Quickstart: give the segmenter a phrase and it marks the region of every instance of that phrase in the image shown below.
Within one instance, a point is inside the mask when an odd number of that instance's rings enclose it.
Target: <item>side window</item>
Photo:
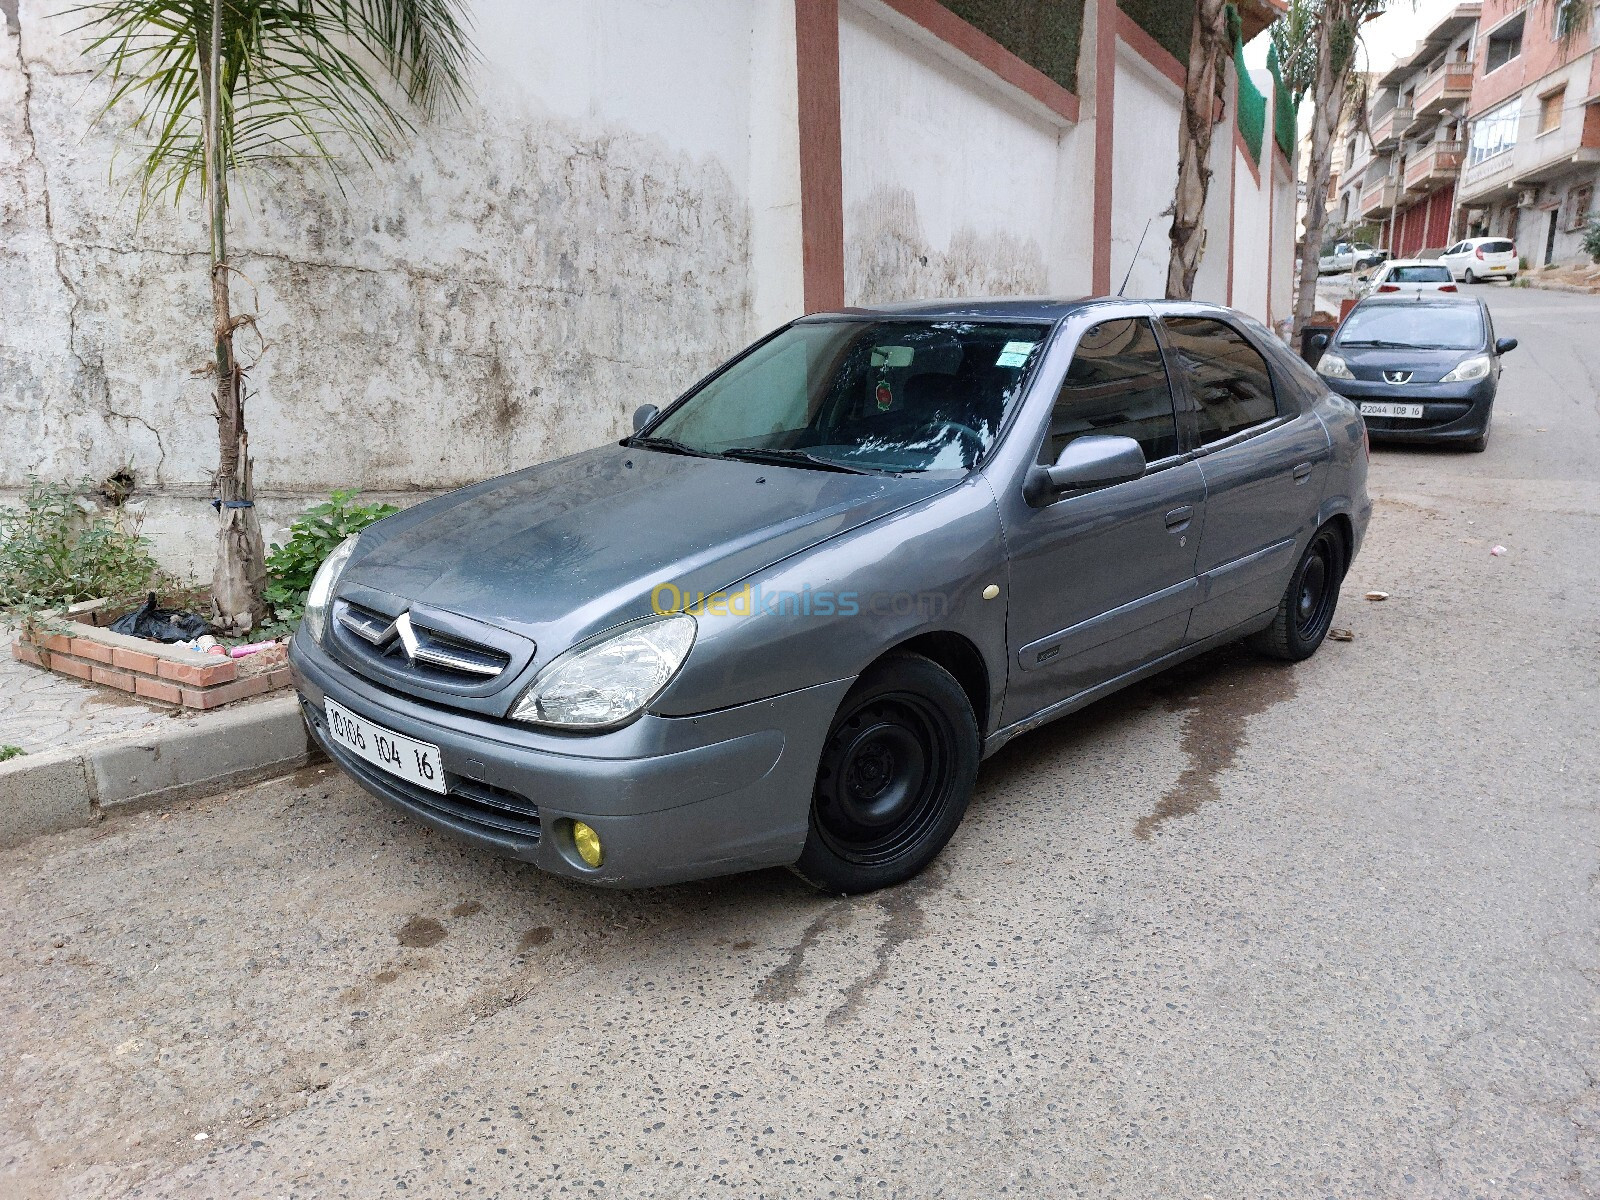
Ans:
[[[1087,330],[1079,342],[1052,411],[1049,435],[1044,448],[1051,463],[1072,440],[1087,433],[1132,437],[1140,443],[1147,461],[1152,462],[1178,453],[1176,425],[1171,392],[1158,342],[1148,319],[1127,319],[1104,322]]]
[[[1198,410],[1197,417],[1200,444],[1209,444],[1277,416],[1277,407],[1270,373],[1262,356],[1240,333],[1221,321],[1208,318],[1177,317],[1164,320]]]

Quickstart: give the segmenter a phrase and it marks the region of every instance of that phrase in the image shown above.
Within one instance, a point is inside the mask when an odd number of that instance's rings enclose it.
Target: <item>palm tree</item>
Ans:
[[[474,57],[460,0],[102,0],[77,9],[92,37],[88,50],[112,86],[103,116],[129,100],[137,107],[132,129],[140,140],[137,173],[141,212],[158,195],[177,202],[192,181],[203,193],[209,246],[219,456],[214,503],[219,510],[218,557],[212,580],[213,617],[221,627],[242,633],[264,617],[264,548],[257,518],[245,415],[244,370],[234,352],[234,333],[256,318],[232,311],[227,237],[231,178],[240,171],[288,161],[311,161],[341,175],[350,157],[366,164],[391,155],[415,130],[402,105],[428,116],[462,101],[466,76]],[[392,83],[405,101],[391,101]]]
[[[1226,98],[1226,63],[1233,43],[1228,0],[1195,0],[1180,139],[1179,173],[1169,234],[1171,245],[1166,297],[1190,300],[1205,241],[1204,213],[1212,172],[1208,166],[1212,137]]]
[[[1272,34],[1287,85],[1298,101],[1307,91],[1312,95],[1311,141],[1305,177],[1306,209],[1294,322],[1297,331],[1306,327],[1314,316],[1319,250],[1326,230],[1328,181],[1332,164],[1333,142],[1343,111],[1355,100],[1359,89],[1354,68],[1359,47],[1361,26],[1386,10],[1389,0],[1291,0],[1289,10],[1273,25]]]

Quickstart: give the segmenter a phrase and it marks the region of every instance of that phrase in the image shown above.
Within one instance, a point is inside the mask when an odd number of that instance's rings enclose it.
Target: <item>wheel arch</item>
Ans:
[[[863,669],[863,674],[878,662],[896,653],[910,653],[925,657],[948,672],[957,681],[971,704],[980,736],[988,733],[990,714],[999,708],[991,692],[991,674],[977,645],[963,634],[948,630],[936,630],[919,633],[888,648]]]

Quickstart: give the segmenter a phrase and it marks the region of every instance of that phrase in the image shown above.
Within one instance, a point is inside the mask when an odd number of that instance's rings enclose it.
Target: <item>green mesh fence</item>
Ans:
[[[1069,91],[1077,93],[1077,69],[1083,22],[1084,0],[938,0],[943,6],[993,39],[1012,53]]]
[[[1247,148],[1258,167],[1261,163],[1266,116],[1266,99],[1252,80],[1245,63],[1242,43],[1235,37],[1234,62],[1238,81],[1237,124]]]
[[[1292,157],[1298,132],[1298,118],[1297,105],[1283,80],[1275,46],[1269,48],[1267,62],[1273,81],[1274,103],[1274,131],[1275,141],[1287,157]]]
[[[1194,14],[1194,0],[1117,0],[1118,7],[1139,26],[1182,63],[1188,62]]]

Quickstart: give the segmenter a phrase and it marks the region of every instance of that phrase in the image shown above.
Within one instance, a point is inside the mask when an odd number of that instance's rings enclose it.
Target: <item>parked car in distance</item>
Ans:
[[[1519,268],[1519,260],[1514,242],[1504,238],[1480,237],[1466,239],[1448,248],[1441,256],[1439,261],[1446,265],[1455,280],[1471,284],[1490,279],[1516,280]]]
[[[569,878],[616,886],[653,885],[782,864],[831,893],[867,891],[909,878],[936,856],[960,824],[982,760],[1015,737],[1207,649],[1248,637],[1266,655],[1299,661],[1320,647],[1369,519],[1366,442],[1358,412],[1259,324],[1213,304],[1113,301],[934,301],[807,316],[756,342],[662,411],[641,407],[632,437],[431,499],[345,540],[317,572],[290,658],[305,717],[318,744],[365,789],[430,825]]]
[[[1381,295],[1363,299],[1352,309],[1326,346],[1316,368],[1335,391],[1357,402],[1372,440],[1455,444],[1474,452],[1486,449],[1503,355],[1516,348],[1516,338],[1496,338],[1490,312],[1484,302],[1468,297],[1420,293],[1411,295]]]
[[[1391,260],[1378,266],[1371,276],[1365,291],[1367,295],[1387,294],[1454,293],[1459,290],[1447,267],[1437,261],[1415,260]]]
[[[1373,266],[1386,260],[1388,256],[1388,250],[1377,248],[1366,242],[1340,242],[1324,245],[1319,260],[1319,274],[1326,274],[1350,272]]]

